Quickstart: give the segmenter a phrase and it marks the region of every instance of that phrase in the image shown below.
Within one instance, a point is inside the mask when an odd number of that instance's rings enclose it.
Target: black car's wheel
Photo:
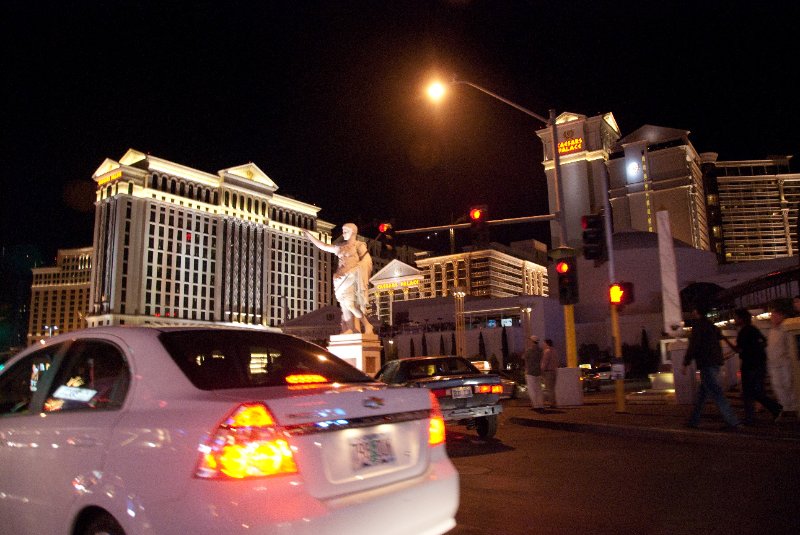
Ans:
[[[479,436],[483,438],[491,438],[496,434],[498,425],[498,415],[489,415],[491,416],[480,417],[476,418],[476,430]]]
[[[109,514],[100,514],[91,519],[84,527],[80,533],[83,535],[125,535],[124,531],[120,525]]]

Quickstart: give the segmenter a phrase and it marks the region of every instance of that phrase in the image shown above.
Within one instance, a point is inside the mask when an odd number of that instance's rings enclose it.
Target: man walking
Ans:
[[[728,428],[734,431],[740,427],[740,423],[731,408],[723,392],[718,380],[719,370],[724,361],[720,344],[722,335],[718,328],[706,317],[707,311],[704,306],[696,305],[692,312],[692,316],[695,320],[689,338],[689,343],[683,363],[683,374],[687,374],[687,368],[694,360],[700,372],[701,382],[697,395],[693,411],[687,425],[692,428],[698,428],[701,414],[707,397],[711,397],[717,405]]]

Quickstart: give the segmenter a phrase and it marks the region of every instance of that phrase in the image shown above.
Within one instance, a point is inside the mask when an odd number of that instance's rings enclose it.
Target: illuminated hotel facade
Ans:
[[[717,153],[702,153],[703,172],[707,190],[712,247],[720,262],[736,262],[760,260],[792,256],[798,253],[797,217],[800,200],[800,174],[790,172],[789,162],[792,156],[776,157],[760,160],[730,161],[717,161]]]
[[[619,141],[607,164],[609,179],[609,196],[613,217],[614,232],[635,231],[656,232],[656,212],[663,210],[669,211],[673,237],[700,250],[711,250],[705,192],[700,156],[688,139],[689,131],[645,125]]]
[[[556,117],[556,147],[558,152],[561,187],[563,194],[561,205],[562,216],[568,239],[565,244],[575,247],[581,245],[582,235],[581,219],[583,215],[598,213],[603,208],[607,192],[605,164],[620,135],[619,128],[612,113],[607,113],[591,117],[574,113],[566,112]],[[544,158],[543,164],[546,175],[550,213],[556,213],[556,190],[555,186],[552,129],[548,127],[535,132],[542,141]],[[554,247],[561,242],[558,222],[551,222],[551,236]]]
[[[89,326],[120,324],[200,324],[210,322],[264,328],[280,326],[285,319],[306,313],[332,302],[331,275],[331,256],[313,246],[301,233],[305,229],[315,232],[322,241],[330,244],[333,225],[317,218],[319,207],[277,194],[278,186],[253,163],[222,170],[215,175],[130,149],[119,161],[107,159],[92,177],[97,184],[90,299],[87,318]]]
[[[548,296],[548,278],[547,267],[534,261],[533,256],[494,243],[492,248],[465,252],[416,260],[416,268],[399,261],[393,261],[371,278],[370,300],[375,314],[382,324],[395,325],[394,306],[396,302],[439,298],[451,296],[455,288],[462,288],[468,296],[494,299],[518,296]]]
[[[55,267],[32,268],[31,300],[27,340],[28,345],[35,343],[44,338],[77,330],[86,327],[85,315],[90,303],[90,282],[92,267],[93,251],[91,247],[83,248],[58,250]]]

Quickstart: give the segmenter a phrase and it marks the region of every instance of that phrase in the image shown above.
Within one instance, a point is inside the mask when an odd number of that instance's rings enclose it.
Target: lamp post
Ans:
[[[48,332],[48,337],[52,337],[54,332],[54,331],[58,331],[59,327],[55,325],[50,326],[46,325],[42,327],[44,328],[44,330]]]
[[[465,330],[464,307],[464,301],[466,294],[466,289],[462,287],[457,287],[453,289],[452,295],[454,296],[455,308],[455,316],[456,324],[455,326],[456,342],[455,354],[459,356],[465,356]]]
[[[560,162],[557,147],[557,137],[556,114],[555,109],[550,109],[548,119],[477,84],[464,80],[460,80],[454,77],[448,85],[466,85],[492,97],[543,123],[551,129],[552,143],[553,174],[555,189],[555,199],[554,214],[559,230],[558,247],[566,247],[568,239],[565,223],[561,206],[561,200],[563,196],[563,188],[560,173]],[[446,92],[446,86],[440,82],[435,82],[428,87],[427,92],[430,98],[435,101],[441,100]]]
[[[556,113],[554,109],[550,109],[548,119],[477,84],[464,80],[460,80],[454,77],[447,85],[466,85],[494,98],[543,123],[550,128],[552,139],[553,179],[555,188],[554,195],[555,204],[552,217],[556,221],[558,228],[558,235],[557,246],[551,255],[555,259],[576,255],[575,251],[568,247],[568,238],[566,224],[562,208],[563,190],[560,169],[560,162],[557,144],[557,136]],[[574,321],[574,305],[565,303],[564,308],[567,366],[571,368],[577,368],[577,348]],[[447,88],[442,82],[435,82],[427,88],[428,95],[432,100],[437,101],[444,97]]]

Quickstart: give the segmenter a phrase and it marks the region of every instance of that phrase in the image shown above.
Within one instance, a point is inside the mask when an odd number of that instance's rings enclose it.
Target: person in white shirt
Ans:
[[[797,360],[796,349],[790,334],[786,330],[783,324],[786,319],[792,316],[793,311],[790,305],[782,303],[778,303],[773,306],[770,319],[772,326],[767,337],[767,365],[771,386],[779,403],[783,406],[783,411],[795,412],[797,408],[797,402],[793,380],[793,360]]]

